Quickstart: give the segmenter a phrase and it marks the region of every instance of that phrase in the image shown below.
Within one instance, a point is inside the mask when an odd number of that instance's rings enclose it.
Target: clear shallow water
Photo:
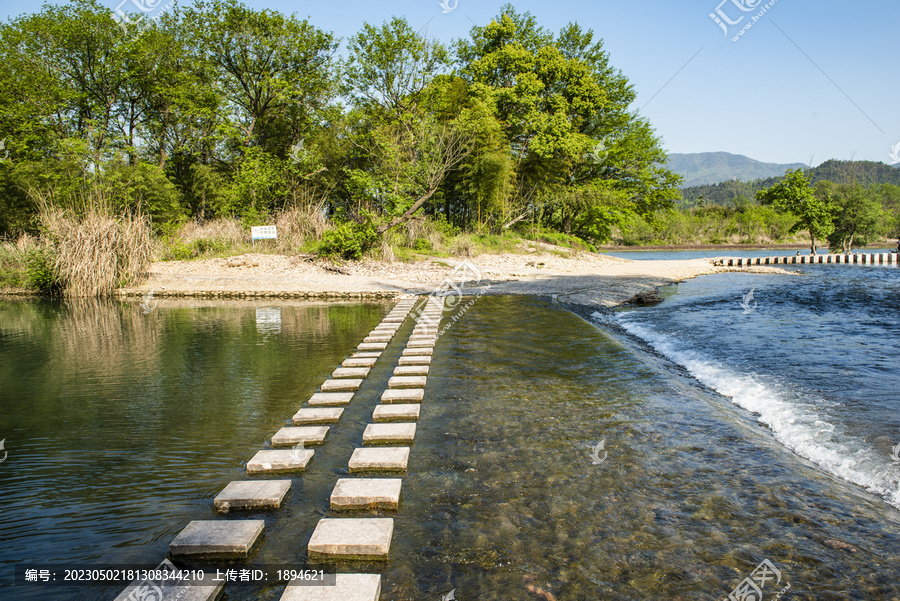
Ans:
[[[395,518],[395,533],[389,562],[328,564],[328,570],[381,572],[384,601],[439,599],[453,588],[458,599],[509,600],[657,599],[722,599],[766,557],[778,566],[798,599],[894,599],[900,592],[895,573],[900,554],[900,514],[882,500],[792,454],[752,416],[619,327],[595,326],[560,306],[529,298],[483,297],[438,342],[399,512],[378,512]],[[9,460],[0,466],[2,566],[14,561],[159,562],[171,538],[191,519],[213,519],[212,498],[231,479],[244,479],[242,464],[283,424],[387,310],[382,304],[308,309],[282,307],[281,331],[256,327],[253,305],[167,308],[148,316],[129,305],[68,311],[45,305],[4,305],[0,313],[0,384],[4,393],[2,431],[8,433]],[[360,438],[402,348],[409,324],[378,364],[306,472],[294,480],[287,504],[279,511],[218,518],[263,517],[267,534],[248,564],[306,564],[305,548],[317,520],[330,514],[327,496]],[[118,589],[11,589],[4,570],[0,596],[5,599],[113,599]],[[228,599],[279,599],[283,586],[228,588]],[[602,439],[604,452],[591,455]]]

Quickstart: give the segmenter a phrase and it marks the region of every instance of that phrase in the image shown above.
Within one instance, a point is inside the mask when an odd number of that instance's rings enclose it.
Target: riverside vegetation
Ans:
[[[666,155],[648,120],[630,108],[637,95],[591,31],[571,23],[555,34],[507,4],[488,25],[472,27],[469,37],[446,45],[426,38],[402,18],[365,26],[338,50],[342,40],[308,22],[270,10],[255,11],[235,0],[201,0],[166,10],[140,28],[121,26],[97,0],[71,0],[0,24],[0,239],[0,287],[21,287],[74,296],[103,295],[141,278],[152,260],[182,260],[247,252],[251,225],[276,224],[280,238],[264,252],[409,261],[416,253],[468,256],[483,250],[514,251],[523,237],[587,249],[610,240],[625,244],[795,241],[796,217],[785,204],[736,203],[734,207],[679,207],[681,178],[665,167]],[[855,229],[850,245],[896,227],[896,204],[890,208]],[[855,207],[869,196],[838,187],[827,191],[829,208],[842,198]]]

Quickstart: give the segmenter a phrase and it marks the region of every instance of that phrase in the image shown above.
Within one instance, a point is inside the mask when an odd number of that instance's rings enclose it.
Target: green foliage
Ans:
[[[872,193],[857,183],[837,185],[832,182],[821,181],[816,185],[817,196],[825,201],[831,207],[834,229],[827,237],[831,252],[850,252],[854,246],[864,247],[872,240],[883,220],[883,210],[880,204],[872,198]]]
[[[808,179],[801,169],[787,171],[783,180],[770,188],[757,193],[757,199],[764,204],[770,204],[794,214],[799,219],[791,229],[790,234],[804,229],[809,232],[811,248],[814,253],[816,245],[816,238],[822,238],[831,234],[834,228],[832,221],[832,215],[828,200],[817,198]]]
[[[52,250],[45,248],[37,248],[29,251],[26,256],[27,285],[45,295],[58,294],[63,289],[59,273],[55,265],[57,261]]]
[[[357,260],[374,245],[378,239],[377,224],[372,220],[371,215],[365,215],[362,222],[350,220],[342,222],[335,228],[324,233],[319,252],[327,256],[339,256],[348,260]]]

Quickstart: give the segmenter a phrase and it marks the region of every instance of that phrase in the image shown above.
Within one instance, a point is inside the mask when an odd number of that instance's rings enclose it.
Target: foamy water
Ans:
[[[882,497],[893,506],[900,508],[900,464],[859,437],[846,433],[839,422],[828,414],[828,402],[824,399],[804,399],[788,391],[779,389],[778,384],[764,381],[764,377],[754,373],[741,373],[690,348],[690,344],[656,331],[651,327],[637,323],[630,312],[610,318],[595,313],[597,321],[617,324],[630,334],[644,341],[662,355],[687,369],[697,380],[718,392],[736,405],[758,416],[758,421],[770,429],[781,444],[827,471]]]

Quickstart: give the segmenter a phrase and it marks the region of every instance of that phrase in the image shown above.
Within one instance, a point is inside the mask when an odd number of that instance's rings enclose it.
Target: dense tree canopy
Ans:
[[[672,204],[679,178],[664,168],[665,154],[649,123],[630,108],[636,96],[626,77],[614,67],[593,32],[571,23],[556,35],[540,27],[533,16],[505,5],[495,19],[448,46],[425,38],[400,17],[377,25],[367,24],[346,42],[346,59],[338,58],[339,39],[305,21],[273,11],[252,9],[235,0],[201,0],[169,10],[130,37],[99,0],[71,0],[0,25],[0,135],[11,155],[0,164],[0,236],[34,229],[35,197],[76,208],[86,197],[83,190],[116,180],[107,200],[114,206],[149,213],[158,231],[180,221],[226,215],[243,218],[247,225],[270,219],[274,211],[295,204],[317,202],[337,220],[380,222],[380,232],[420,211],[463,228],[480,227],[498,231],[524,219],[599,242],[609,237],[612,227]]]

